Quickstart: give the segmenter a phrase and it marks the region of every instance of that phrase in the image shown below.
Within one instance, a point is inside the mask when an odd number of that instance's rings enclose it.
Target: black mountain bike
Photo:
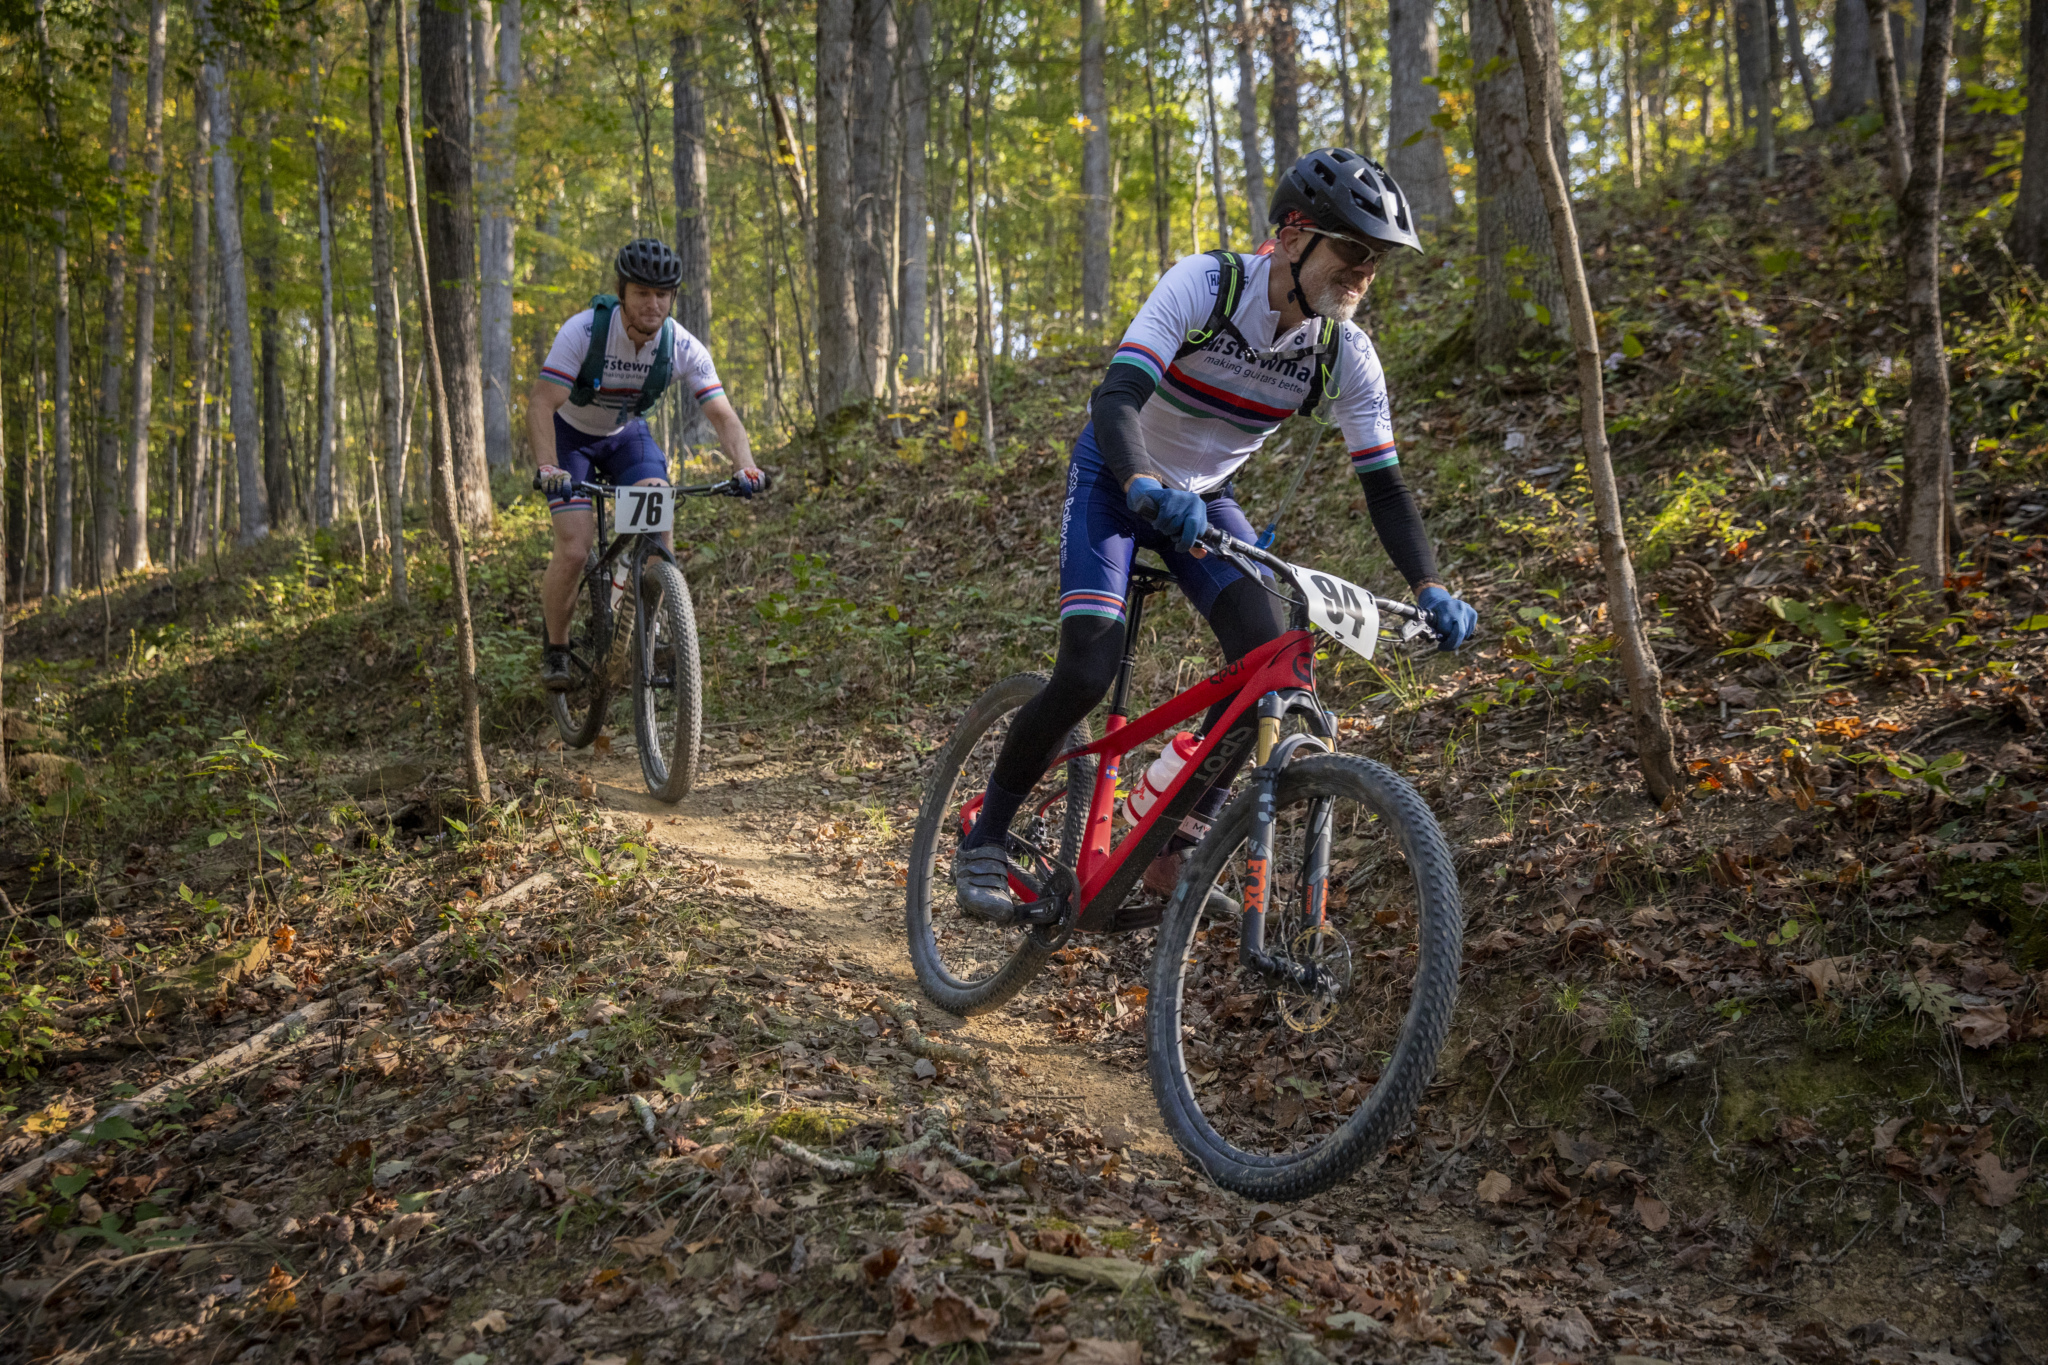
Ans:
[[[572,491],[589,496],[602,531],[607,501],[615,504],[609,544],[593,544],[572,608],[568,637],[570,688],[552,695],[553,714],[563,741],[572,748],[585,748],[598,738],[617,692],[632,689],[636,740],[645,783],[656,800],[678,802],[692,787],[700,755],[702,699],[699,648],[692,601],[684,575],[660,536],[673,528],[676,499],[691,496],[739,496],[737,479],[692,486],[575,484]]]

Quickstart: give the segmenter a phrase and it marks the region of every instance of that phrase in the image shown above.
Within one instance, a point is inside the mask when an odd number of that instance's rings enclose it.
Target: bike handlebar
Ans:
[[[680,496],[741,496],[739,475],[731,478],[698,485],[669,485],[671,493]],[[588,493],[608,497],[616,497],[617,486],[599,484],[588,481],[574,481],[568,490],[577,493]],[[536,471],[530,484],[535,491],[544,491],[540,474]],[[766,492],[772,485],[772,479],[763,471],[763,483],[755,492]]]
[[[1199,545],[1228,559],[1243,560],[1270,569],[1305,597],[1307,591],[1295,577],[1294,566],[1251,543],[1239,540],[1214,526],[1204,530],[1197,539]],[[1426,612],[1412,604],[1375,595],[1374,602],[1381,615],[1395,617],[1418,624],[1434,640],[1439,638]],[[1133,511],[1150,521],[1159,511],[1158,499],[1148,494],[1141,494],[1131,505]]]

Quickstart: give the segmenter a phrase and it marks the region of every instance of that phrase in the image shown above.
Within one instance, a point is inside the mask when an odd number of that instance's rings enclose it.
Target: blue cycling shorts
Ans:
[[[605,436],[593,436],[568,425],[557,412],[553,417],[556,445],[556,465],[569,473],[574,483],[592,481],[593,473],[614,486],[633,484],[646,479],[669,481],[668,459],[654,441],[644,420],[630,419],[622,429]],[[569,510],[590,510],[591,502],[587,496],[566,491],[549,499],[551,514]]]
[[[1090,423],[1077,438],[1070,461],[1068,488],[1061,521],[1060,578],[1060,617],[1091,615],[1122,621],[1125,615],[1124,600],[1134,555],[1138,549],[1154,550],[1161,556],[1187,598],[1206,619],[1222,590],[1245,575],[1215,555],[1200,557],[1178,551],[1171,540],[1129,509],[1124,491],[1102,463]],[[1209,525],[1248,542],[1257,538],[1228,485],[1204,497]]]

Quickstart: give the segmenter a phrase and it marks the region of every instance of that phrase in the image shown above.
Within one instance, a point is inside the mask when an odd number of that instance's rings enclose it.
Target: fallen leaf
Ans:
[[[381,1236],[395,1243],[403,1243],[411,1240],[427,1229],[436,1215],[426,1210],[396,1216],[387,1223],[382,1231]]]
[[[1969,1007],[1951,1020],[1951,1026],[1955,1028],[1965,1045],[1978,1049],[1988,1048],[2008,1036],[2010,1029],[2008,1014],[2004,1006],[1986,1005]]]
[[[1667,1205],[1645,1192],[1639,1190],[1634,1201],[1634,1211],[1646,1231],[1657,1232],[1664,1230],[1669,1225],[1670,1215]]]
[[[941,1287],[933,1296],[923,1313],[904,1322],[907,1334],[930,1346],[942,1346],[965,1342],[986,1342],[991,1329],[1000,1324],[1000,1315],[970,1302],[951,1290]]]
[[[469,1323],[468,1330],[472,1333],[481,1335],[502,1333],[510,1329],[505,1312],[501,1309],[490,1309]]]
[[[1061,1357],[1062,1365],[1142,1365],[1142,1348],[1140,1343],[1094,1338],[1078,1338],[1069,1343],[1068,1351]]]
[[[1495,1170],[1489,1170],[1479,1181],[1476,1192],[1477,1198],[1484,1203],[1500,1203],[1512,1187],[1512,1182],[1508,1176]]]
[[[621,1253],[635,1260],[644,1260],[660,1254],[674,1234],[679,1221],[672,1217],[663,1221],[660,1227],[636,1237],[622,1237],[613,1244]]]
[[[1971,1164],[1975,1173],[1970,1183],[1972,1193],[1979,1203],[1988,1208],[2000,1208],[2014,1201],[2030,1173],[2030,1167],[2023,1166],[2013,1171],[2006,1171],[1996,1153],[1987,1151],[1976,1155]]]

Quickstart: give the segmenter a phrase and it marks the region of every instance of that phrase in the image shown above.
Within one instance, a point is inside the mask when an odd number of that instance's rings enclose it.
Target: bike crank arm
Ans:
[[[1055,951],[1071,938],[1080,894],[1079,879],[1073,870],[1025,837],[1012,831],[1009,836],[1010,842],[1035,857],[1050,874],[1043,880],[1031,877],[1012,863],[1009,875],[1012,882],[1022,884],[1032,892],[1034,899],[1020,906],[1016,923],[1028,927],[1043,945]]]

